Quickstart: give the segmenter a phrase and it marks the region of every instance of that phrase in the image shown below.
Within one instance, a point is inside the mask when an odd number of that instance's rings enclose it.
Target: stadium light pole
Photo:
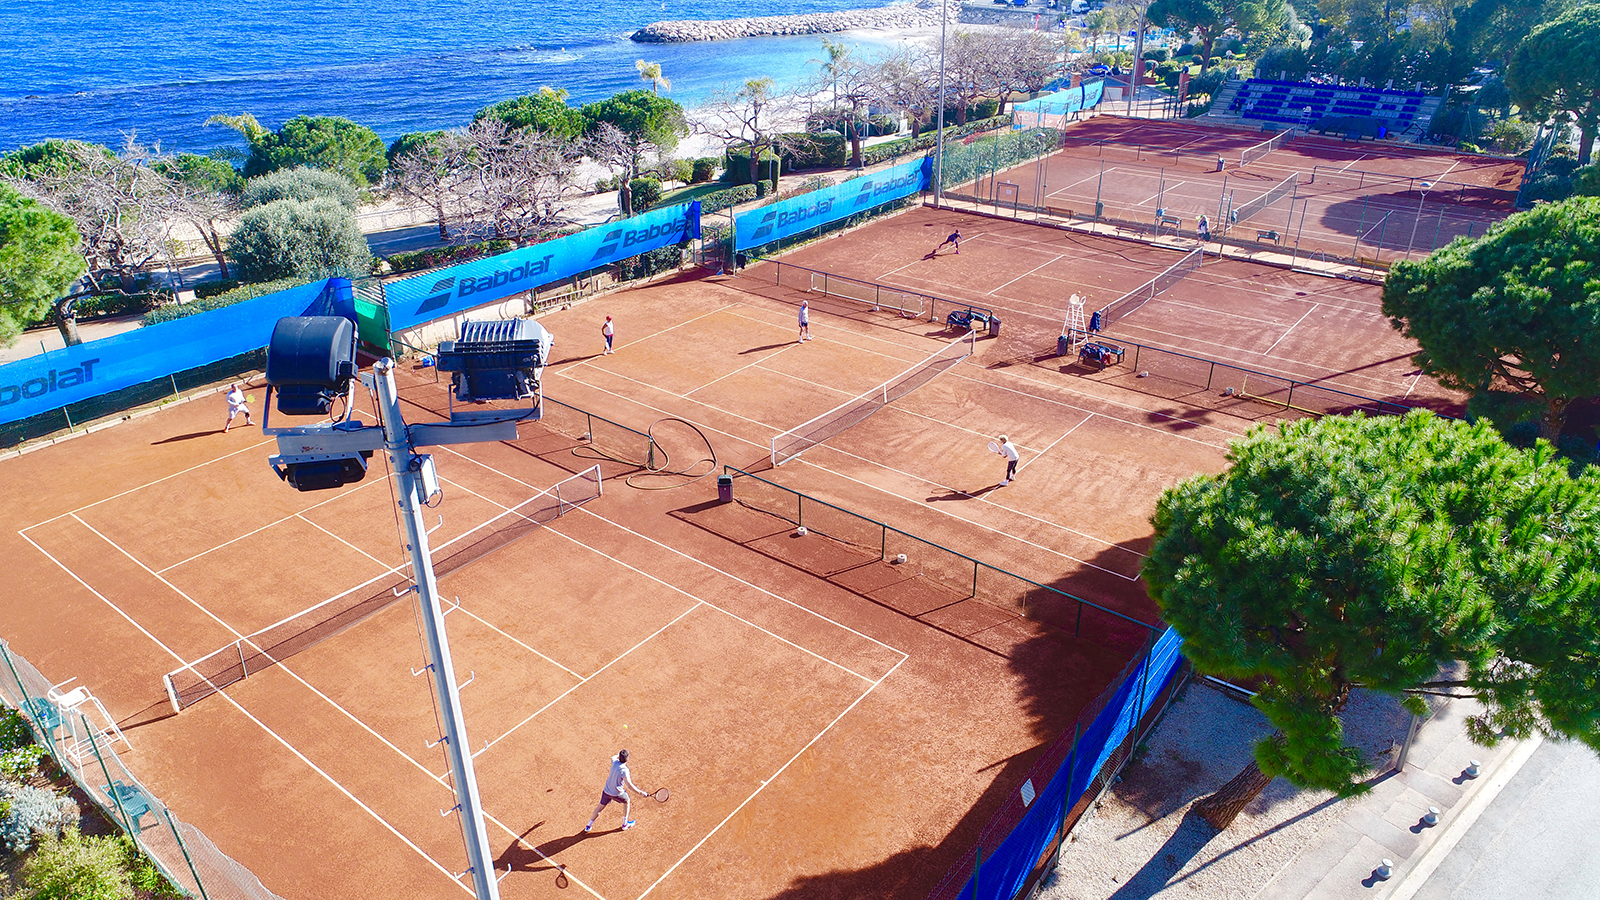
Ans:
[[[423,472],[425,459],[413,453],[411,433],[404,420],[394,377],[395,361],[386,357],[372,366],[382,415],[383,436],[395,473],[400,517],[410,555],[415,586],[422,607],[426,646],[444,733],[441,738],[448,757],[475,895],[480,900],[498,900],[499,896],[489,844],[449,647],[422,513],[426,502]]]
[[[1128,106],[1128,115],[1132,116],[1134,102],[1141,80],[1142,60],[1142,52],[1146,27],[1146,14],[1150,2],[1140,2],[1137,7],[1139,15],[1135,40],[1134,58],[1133,67],[1129,82],[1130,86]]]
[[[946,36],[948,17],[948,0],[941,0],[941,29],[940,33],[938,107],[936,119],[936,156],[934,168],[934,205],[939,208],[942,198],[942,164],[944,152],[945,65],[946,59]]]

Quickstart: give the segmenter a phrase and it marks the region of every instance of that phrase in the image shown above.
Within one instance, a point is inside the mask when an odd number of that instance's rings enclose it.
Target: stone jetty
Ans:
[[[804,35],[831,33],[859,29],[905,29],[938,26],[941,4],[930,0],[920,0],[916,4],[898,5],[881,8],[798,15],[740,18],[715,21],[678,20],[653,23],[631,34],[632,41],[650,43],[671,43],[731,39],[759,36]],[[955,20],[961,4],[951,4],[951,20]]]

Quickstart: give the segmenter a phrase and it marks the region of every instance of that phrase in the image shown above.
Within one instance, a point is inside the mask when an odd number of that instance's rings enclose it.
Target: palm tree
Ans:
[[[663,75],[660,63],[648,62],[642,59],[635,62],[642,79],[651,83],[653,92],[658,95],[661,89],[671,90],[671,81]]]

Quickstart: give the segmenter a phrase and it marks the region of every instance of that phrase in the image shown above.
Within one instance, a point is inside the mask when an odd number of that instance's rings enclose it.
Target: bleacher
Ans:
[[[1247,80],[1233,93],[1224,110],[1213,109],[1213,113],[1277,127],[1291,127],[1316,131],[1338,130],[1341,123],[1374,119],[1391,136],[1400,137],[1419,132],[1427,126],[1439,99],[1420,92],[1271,80],[1251,78]]]

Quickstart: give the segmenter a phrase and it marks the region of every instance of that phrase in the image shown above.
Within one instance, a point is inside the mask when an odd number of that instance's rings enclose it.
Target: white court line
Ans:
[[[20,531],[26,531],[75,514],[177,477],[239,454],[247,452],[272,442],[264,440],[229,453],[162,477],[83,506],[73,510],[33,524]]]
[[[491,630],[543,660],[582,681],[584,677],[561,663],[551,658],[492,623],[463,606],[455,607],[469,617],[476,620]]]
[[[226,700],[269,735],[288,749],[305,764],[347,797],[376,821],[400,839],[421,857],[455,882],[454,875],[383,818],[327,773],[313,763],[300,751],[250,713],[238,702],[224,691],[218,691]],[[185,663],[179,654],[156,637],[117,605],[81,578],[77,573],[57,559],[27,535],[21,535],[43,555],[148,638],[181,665]],[[458,886],[466,887],[456,880]]]
[[[1057,254],[1054,258],[1050,259],[1036,267],[984,293],[988,296],[995,296],[997,292],[1034,273],[1063,259],[1063,255]]]
[[[799,346],[799,341],[791,342],[786,342],[779,348],[769,348],[777,351],[766,356],[759,357],[744,366],[739,367],[727,373],[697,387],[691,393],[697,392],[728,378],[738,374],[750,368],[762,365],[769,358],[774,357],[782,353]]]
[[[629,342],[636,344],[662,335],[721,312],[721,307],[690,318],[667,327],[658,331],[651,332]],[[591,356],[568,363],[562,363],[559,372],[571,368],[583,367],[598,368],[589,362],[595,357]],[[601,371],[612,371],[602,369]],[[553,372],[557,371],[552,367]]]
[[[647,896],[746,806],[757,797],[766,786],[780,776],[802,755],[813,746],[892,674],[904,663],[904,658],[873,684],[813,738],[778,769],[687,852],[669,868],[639,896],[639,900]]]
[[[485,812],[484,816],[485,820],[491,822],[502,829],[518,843],[535,853],[544,861],[551,864],[557,871],[566,876],[569,882],[576,883],[591,895],[599,900],[605,900],[604,896],[595,889],[580,879],[573,875],[565,864],[556,863],[553,859],[540,851],[537,846],[531,844],[515,831],[493,815]]]
[[[1069,436],[1079,428],[1097,415],[1091,412],[1088,416],[1070,428],[1027,463],[1019,466],[1018,471],[1019,472],[1026,468],[1038,459],[1049,453],[1054,447]]]
[[[256,535],[296,517],[303,517],[305,513],[312,511],[358,491],[381,484],[393,477],[393,473],[389,473],[378,479],[364,483],[348,492],[342,491],[321,502],[313,504],[305,509],[282,517],[244,534],[238,536],[159,570],[161,574]]]
[[[1153,206],[1156,200],[1162,198],[1165,193],[1172,190],[1187,182],[1179,181],[1169,187],[1165,187],[1158,194],[1149,196],[1143,203],[1134,204],[1136,207],[1141,208],[1148,206]]]
[[[1313,312],[1319,308],[1319,304],[1313,303],[1310,309],[1298,320],[1292,325],[1276,340],[1263,352],[1263,356],[1270,355],[1277,345],[1287,338],[1289,334]]]
[[[342,543],[381,566],[385,568],[390,567],[388,563],[373,556],[361,548],[350,542],[338,534],[301,516],[295,516],[312,527],[328,535],[338,542]]]
[[[85,522],[74,513],[72,518],[140,568],[150,574],[178,595],[187,601],[230,633],[234,634],[236,639],[245,637],[225,621],[138,559],[119,545]]]

